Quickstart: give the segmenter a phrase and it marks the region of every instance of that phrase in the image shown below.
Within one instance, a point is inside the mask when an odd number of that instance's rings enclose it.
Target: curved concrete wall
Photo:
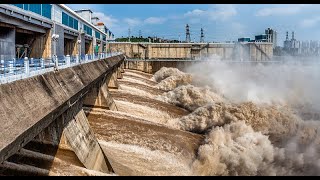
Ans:
[[[1,125],[0,130],[2,137],[0,141],[0,163],[15,153],[30,141],[53,122],[56,118],[75,104],[98,82],[104,79],[109,74],[119,67],[124,59],[123,55],[117,56],[102,60],[76,66],[55,72],[51,72],[41,75],[21,80],[6,84],[0,86],[0,114],[2,115],[0,121]]]

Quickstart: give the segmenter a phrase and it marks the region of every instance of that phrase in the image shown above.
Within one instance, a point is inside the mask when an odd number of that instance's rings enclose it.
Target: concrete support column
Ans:
[[[24,66],[25,74],[29,74],[30,72],[29,61],[28,57],[25,57],[24,60]]]
[[[119,85],[117,79],[117,71],[116,70],[114,71],[113,72],[108,83],[108,88],[113,89],[119,89]]]
[[[120,66],[120,70],[122,74],[123,73],[125,72],[124,69],[124,64],[123,62]]]
[[[107,84],[104,83],[100,88],[98,87],[96,87],[92,88],[86,96],[83,102],[83,105],[87,108],[97,108],[113,110],[117,110],[117,108],[112,97],[111,96],[108,90]]]
[[[16,35],[15,37],[16,31],[14,28],[4,27],[3,27],[0,34],[0,59],[9,60],[10,60],[15,57],[15,43]]]
[[[90,127],[88,120],[83,110],[82,110],[69,122],[68,122],[63,131],[63,137],[75,153],[84,166],[89,169],[103,172],[107,173],[111,171],[112,169],[108,167],[107,163],[107,159],[105,159],[103,151],[102,151],[96,138]]]
[[[70,55],[67,55],[66,58],[66,63],[67,67],[70,67],[71,65],[71,59]]]
[[[122,73],[121,72],[121,68],[119,68],[121,67],[117,68],[116,74],[117,72],[117,77],[118,79],[122,79],[123,77]]]

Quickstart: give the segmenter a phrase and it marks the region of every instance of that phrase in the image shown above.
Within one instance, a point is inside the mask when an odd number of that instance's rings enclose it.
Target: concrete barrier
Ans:
[[[1,163],[20,149],[33,139],[53,122],[62,114],[68,110],[79,101],[82,101],[87,92],[100,81],[104,79],[107,74],[112,73],[114,69],[119,67],[125,57],[121,55],[72,67],[60,70],[56,72],[50,72],[25,79],[15,81],[11,83],[0,85],[0,96],[0,113],[2,117],[0,121],[1,124],[0,129],[2,137],[0,141],[0,163]],[[65,121],[70,121],[73,119],[65,119]]]

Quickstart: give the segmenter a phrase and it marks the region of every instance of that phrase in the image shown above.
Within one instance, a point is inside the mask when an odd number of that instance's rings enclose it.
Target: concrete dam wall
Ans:
[[[63,146],[72,150],[85,168],[103,172],[113,172],[91,129],[83,110],[83,106],[87,106],[92,107],[97,106],[107,108],[114,108],[112,101],[108,96],[108,91],[105,87],[116,84],[114,81],[120,71],[121,65],[124,59],[123,55],[113,57],[75,66],[57,71],[47,73],[29,78],[16,81],[6,84],[0,85],[0,113],[2,116],[0,121],[2,125],[0,129],[2,137],[0,141],[0,168],[13,168],[22,170],[30,168],[29,166],[17,165],[7,161],[11,157],[21,153],[27,145],[31,143],[35,144],[48,145],[58,148]],[[44,175],[47,171],[35,169],[31,170]]]
[[[224,60],[229,60],[262,61],[271,60],[273,55],[272,43],[261,42],[239,43],[142,43],[120,42],[112,42],[107,45],[108,51],[113,52],[124,52],[128,58],[141,59],[177,59],[175,60],[184,59],[196,59],[211,58],[211,56],[215,56]]]

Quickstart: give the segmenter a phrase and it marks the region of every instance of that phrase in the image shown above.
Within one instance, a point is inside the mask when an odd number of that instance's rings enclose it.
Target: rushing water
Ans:
[[[97,135],[99,142],[115,171],[119,175],[319,175],[320,165],[320,148],[319,124],[317,119],[306,120],[297,110],[295,105],[287,101],[279,103],[266,103],[258,101],[237,101],[226,92],[228,82],[210,84],[210,80],[206,79],[207,85],[203,87],[203,83],[197,83],[192,74],[187,74],[173,68],[163,68],[153,75],[131,70],[126,70],[123,77],[119,82],[120,88],[111,92],[119,111],[101,110],[93,111],[88,116],[90,124]],[[217,74],[213,80],[219,80]],[[265,75],[257,79],[263,80]],[[262,93],[258,97],[264,98]],[[258,73],[251,76],[259,76]],[[201,72],[197,77],[201,76]]]
[[[320,175],[320,130],[318,102],[319,98],[315,96],[318,87],[308,86],[320,78],[318,71],[310,72],[310,68],[299,70],[301,76],[309,78],[302,81],[301,78],[294,79],[280,72],[291,73],[290,67],[259,67],[234,68],[221,64],[213,63],[214,67],[208,66],[199,73],[199,66],[194,66],[187,69],[186,73],[174,68],[162,68],[153,75],[138,71],[125,69],[122,79],[118,79],[119,89],[109,89],[118,111],[97,108],[85,109],[90,126],[115,173],[105,173],[86,169],[62,137],[59,147],[32,141],[20,152],[8,160],[12,162],[26,165],[27,171],[18,168],[11,171],[0,172],[0,175],[12,174],[36,174],[40,172],[45,175],[80,175],[99,176],[122,175]],[[271,81],[269,70],[277,72],[279,78],[275,81]],[[303,84],[305,89],[299,88],[298,84]],[[293,67],[294,72],[301,67]],[[278,89],[274,87],[273,82],[277,84]],[[280,90],[288,91],[287,95]],[[243,79],[247,80],[244,84]]]
[[[159,96],[166,92],[155,87],[158,83],[152,80],[152,75],[130,70],[126,70],[122,79],[118,80],[120,86],[119,90],[110,91],[117,107],[118,111],[104,110],[94,110],[88,115],[88,119],[93,130],[97,135],[100,144],[112,166],[116,174],[121,175],[191,175],[192,172],[190,168],[198,147],[203,139],[203,135],[194,134],[176,129],[170,126],[170,120],[178,119],[190,113],[186,110],[166,102],[156,99]]]

